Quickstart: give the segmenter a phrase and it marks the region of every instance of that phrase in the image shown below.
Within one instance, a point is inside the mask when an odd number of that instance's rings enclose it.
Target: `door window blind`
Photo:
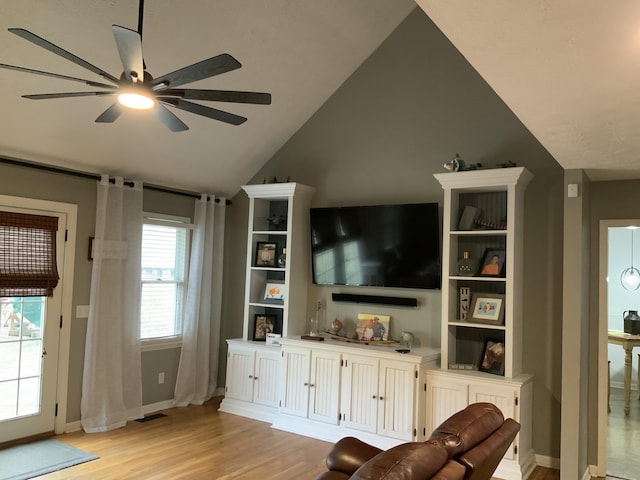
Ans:
[[[59,279],[56,262],[56,235],[58,228],[58,218],[55,217],[0,211],[0,297],[19,297],[52,296]]]

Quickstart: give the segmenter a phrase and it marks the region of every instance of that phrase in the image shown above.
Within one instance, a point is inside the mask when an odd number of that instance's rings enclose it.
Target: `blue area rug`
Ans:
[[[97,459],[98,457],[56,440],[49,439],[15,446],[0,450],[0,480],[25,480]]]

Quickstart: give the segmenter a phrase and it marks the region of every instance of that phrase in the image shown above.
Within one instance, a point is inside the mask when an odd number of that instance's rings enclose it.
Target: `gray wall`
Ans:
[[[458,153],[469,162],[480,162],[488,168],[510,160],[531,170],[535,177],[527,189],[525,213],[524,304],[524,370],[535,375],[533,444],[537,454],[558,458],[560,435],[562,272],[563,172],[561,168],[420,9],[416,8],[398,28],[360,67],[323,106],[281,149],[249,183],[261,183],[264,177],[271,175],[314,186],[317,190],[311,206],[323,206],[442,201],[443,193],[432,174],[444,171],[442,165]],[[334,291],[416,296],[422,305],[417,309],[390,309],[393,335],[405,328],[418,333],[422,343],[439,343],[440,292],[388,289],[350,289],[313,286],[309,298],[309,315],[316,299],[327,300],[327,317],[353,315],[360,308],[332,304],[330,294]],[[224,334],[227,338],[241,335],[245,256],[247,202],[244,193],[234,196],[227,238],[227,269],[225,275]]]

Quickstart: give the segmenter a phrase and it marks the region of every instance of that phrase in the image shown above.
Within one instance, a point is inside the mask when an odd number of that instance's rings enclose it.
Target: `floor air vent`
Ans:
[[[163,413],[155,413],[146,416],[140,419],[136,419],[136,421],[141,423],[153,420],[159,418],[166,417],[167,415]]]

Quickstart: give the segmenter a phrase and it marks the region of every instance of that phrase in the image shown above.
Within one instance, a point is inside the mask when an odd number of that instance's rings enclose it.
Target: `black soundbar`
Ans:
[[[416,298],[394,297],[371,295],[350,294],[338,293],[332,293],[332,300],[338,302],[366,303],[371,304],[377,304],[401,306],[417,307],[418,303]]]

